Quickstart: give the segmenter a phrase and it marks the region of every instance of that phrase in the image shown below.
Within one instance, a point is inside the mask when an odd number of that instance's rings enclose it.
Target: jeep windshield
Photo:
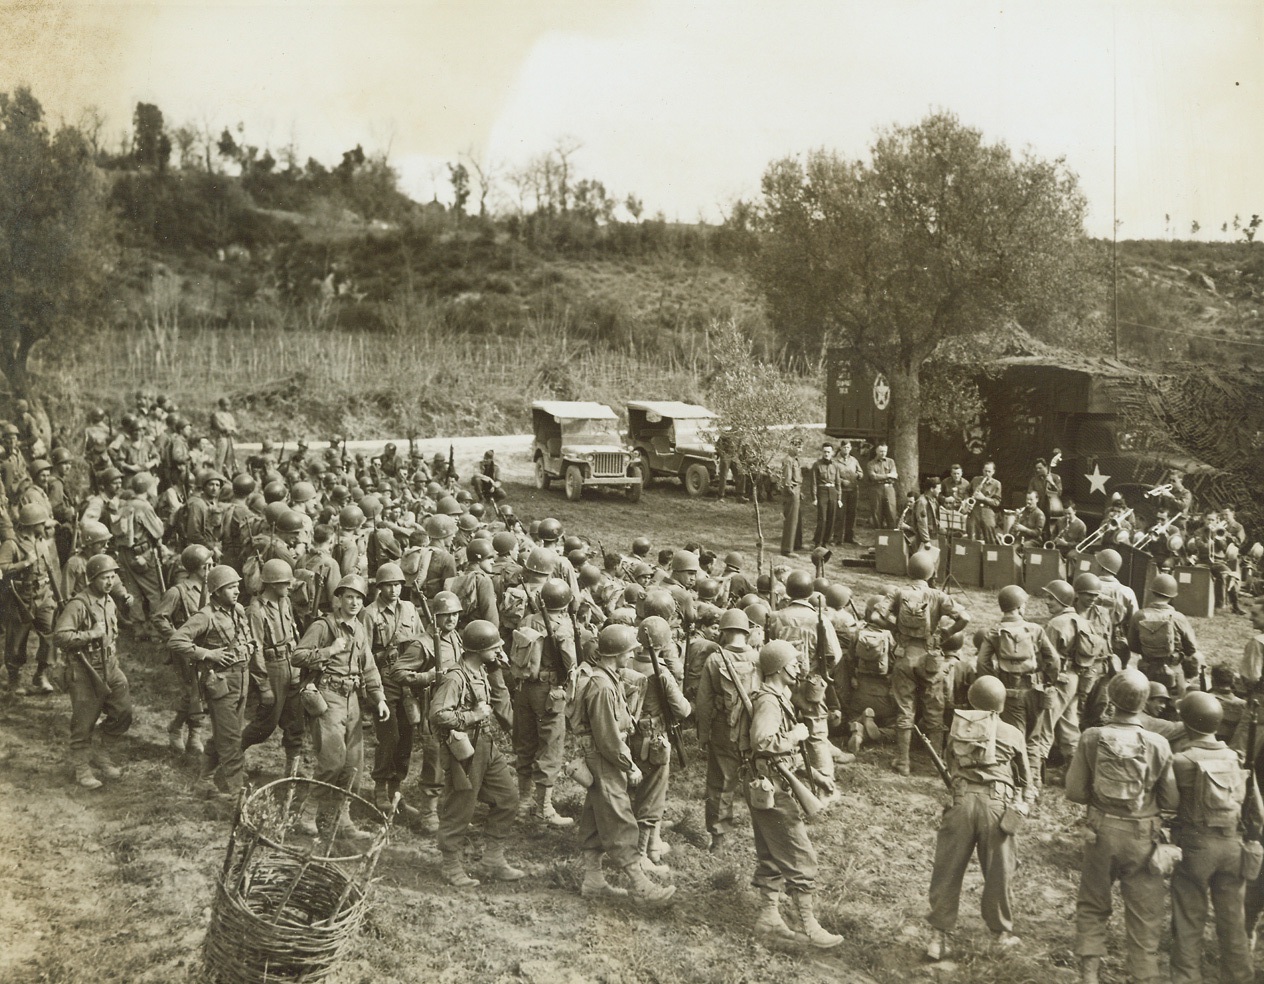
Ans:
[[[714,420],[709,419],[679,419],[675,421],[675,441],[678,446],[685,447],[704,447],[712,445],[714,441]]]
[[[617,419],[569,419],[562,421],[562,429],[563,443],[567,445],[582,445],[622,447],[624,442],[619,433]]]

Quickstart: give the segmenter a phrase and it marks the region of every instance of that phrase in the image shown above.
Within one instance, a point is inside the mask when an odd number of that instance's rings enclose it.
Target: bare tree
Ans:
[[[567,212],[570,206],[573,171],[572,159],[583,146],[583,142],[573,136],[562,136],[557,139],[553,148],[546,157],[550,164],[555,181],[556,198],[558,210],[563,213]]]
[[[475,154],[473,147],[469,147],[460,155],[469,166],[474,175],[478,185],[478,193],[479,217],[484,218],[488,215],[487,205],[488,199],[502,171],[503,167],[500,162]]]
[[[79,131],[90,148],[94,160],[100,155],[104,148],[103,142],[106,123],[106,119],[99,107],[92,105],[83,109],[75,126]]]

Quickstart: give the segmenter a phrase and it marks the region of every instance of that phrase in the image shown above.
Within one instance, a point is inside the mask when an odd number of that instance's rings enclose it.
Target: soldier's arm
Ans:
[[[617,728],[616,698],[612,689],[590,686],[586,697],[592,702],[589,707],[588,719],[591,730],[594,748],[602,757],[622,771],[629,771],[633,766],[630,750]]]
[[[206,649],[198,645],[195,640],[202,638],[211,627],[211,617],[207,610],[203,609],[191,616],[180,629],[174,632],[167,642],[168,650],[174,655],[181,656],[192,662],[201,662],[215,658],[222,651]]]
[[[92,627],[86,606],[78,599],[72,599],[63,610],[56,622],[53,638],[55,643],[60,647],[71,650],[81,649],[104,636],[103,626]]]
[[[500,621],[496,601],[494,586],[490,577],[478,577],[477,582],[476,596],[477,600],[476,604],[482,618],[490,622],[499,629]]]
[[[159,603],[151,614],[151,621],[158,634],[161,641],[166,645],[176,630],[171,620],[179,602],[180,592],[179,587],[171,586],[162,596]]]
[[[996,673],[995,660],[995,648],[993,636],[993,632],[989,632],[980,643],[977,651],[976,660],[977,670],[980,675],[989,675]]]
[[[714,696],[718,689],[713,686],[712,677],[720,672],[720,656],[711,656],[705,663],[700,677],[694,703],[696,729],[698,740],[701,745],[706,745],[710,739],[714,710],[713,706]]]
[[[1198,655],[1198,644],[1191,624],[1184,614],[1178,613],[1175,617],[1178,640],[1178,646],[1183,656],[1192,657]]]
[[[752,752],[757,755],[776,755],[790,753],[796,749],[798,743],[792,739],[790,732],[782,730],[783,717],[780,705],[775,698],[767,694],[756,693],[752,698],[753,703],[750,736]]]
[[[1056,682],[1061,670],[1061,656],[1058,650],[1054,647],[1046,633],[1036,625],[1033,632],[1037,645],[1039,661],[1044,670],[1046,682]]]
[[[665,665],[659,675],[659,680],[664,700],[670,707],[677,720],[683,720],[691,714],[693,709],[691,704],[685,697],[681,688]]]
[[[945,614],[954,620],[947,633],[954,634],[964,631],[971,619],[969,614],[964,608],[960,607],[952,597],[946,593],[940,592],[941,606],[939,610],[941,619]]]
[[[1065,796],[1070,802],[1087,805],[1090,801],[1092,775],[1087,756],[1088,734],[1086,733],[1076,747],[1065,777]]]
[[[1180,796],[1172,762],[1172,755],[1168,742],[1164,739],[1160,755],[1160,759],[1158,772],[1159,778],[1156,788],[1156,796],[1157,804],[1161,812],[1165,814],[1175,814],[1179,806]]]
[[[313,622],[302,636],[291,658],[293,665],[304,668],[321,669],[332,656],[327,650],[333,640],[326,622],[323,618]]]
[[[275,698],[267,671],[262,644],[252,648],[248,669],[250,677],[260,695],[260,699],[266,704],[274,704]],[[264,625],[264,614],[260,605],[253,602],[246,610],[247,623],[255,639],[262,640],[269,638]]]
[[[1133,614],[1128,620],[1128,626],[1126,634],[1127,644],[1130,650],[1139,654],[1141,650],[1139,633],[1140,613],[1138,612]]]
[[[364,687],[370,701],[375,707],[384,702],[385,698],[381,674],[371,651],[366,651],[362,671]]]
[[[447,731],[464,729],[471,723],[477,723],[474,712],[460,709],[461,696],[463,685],[460,672],[455,669],[445,674],[436,691],[431,711],[431,721],[436,730]]]

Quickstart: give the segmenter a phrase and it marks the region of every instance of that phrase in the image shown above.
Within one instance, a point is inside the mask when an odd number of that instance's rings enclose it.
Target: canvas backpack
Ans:
[[[1124,815],[1136,814],[1144,805],[1149,778],[1147,747],[1140,728],[1127,729],[1104,727],[1100,732],[1092,784],[1094,795],[1103,806]]]
[[[1196,770],[1191,819],[1195,824],[1225,829],[1236,829],[1247,789],[1247,772],[1239,764],[1235,753],[1223,757],[1194,759]]]
[[[931,619],[932,591],[928,588],[919,588],[900,592],[897,618],[897,628],[902,635],[917,639],[929,640],[932,634]]]
[[[522,624],[513,630],[509,652],[509,660],[511,671],[516,680],[538,679],[546,634],[538,628],[528,624]]]
[[[880,676],[887,676],[891,669],[891,653],[893,646],[890,634],[887,630],[868,624],[861,626],[856,636],[854,651],[856,671],[867,675]]]
[[[949,745],[952,755],[963,767],[988,767],[996,764],[996,739],[1000,718],[998,713],[985,710],[962,709],[955,710],[949,733]]]
[[[1177,635],[1175,621],[1175,609],[1151,609],[1147,608],[1142,611],[1138,624],[1138,636],[1142,659],[1171,663],[1177,661]]]
[[[1075,631],[1070,655],[1073,665],[1080,669],[1089,669],[1109,659],[1112,653],[1108,636],[1103,636],[1088,619],[1072,612],[1071,619]]]
[[[1027,674],[1035,672],[1038,667],[1037,651],[1030,625],[1025,622],[1002,622],[998,624],[995,644],[997,664],[1001,671],[1014,674]]]

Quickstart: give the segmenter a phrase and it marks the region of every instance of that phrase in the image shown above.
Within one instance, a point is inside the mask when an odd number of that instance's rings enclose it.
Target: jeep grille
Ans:
[[[626,475],[628,460],[628,454],[617,452],[601,452],[593,454],[592,465],[592,476],[604,478]]]

